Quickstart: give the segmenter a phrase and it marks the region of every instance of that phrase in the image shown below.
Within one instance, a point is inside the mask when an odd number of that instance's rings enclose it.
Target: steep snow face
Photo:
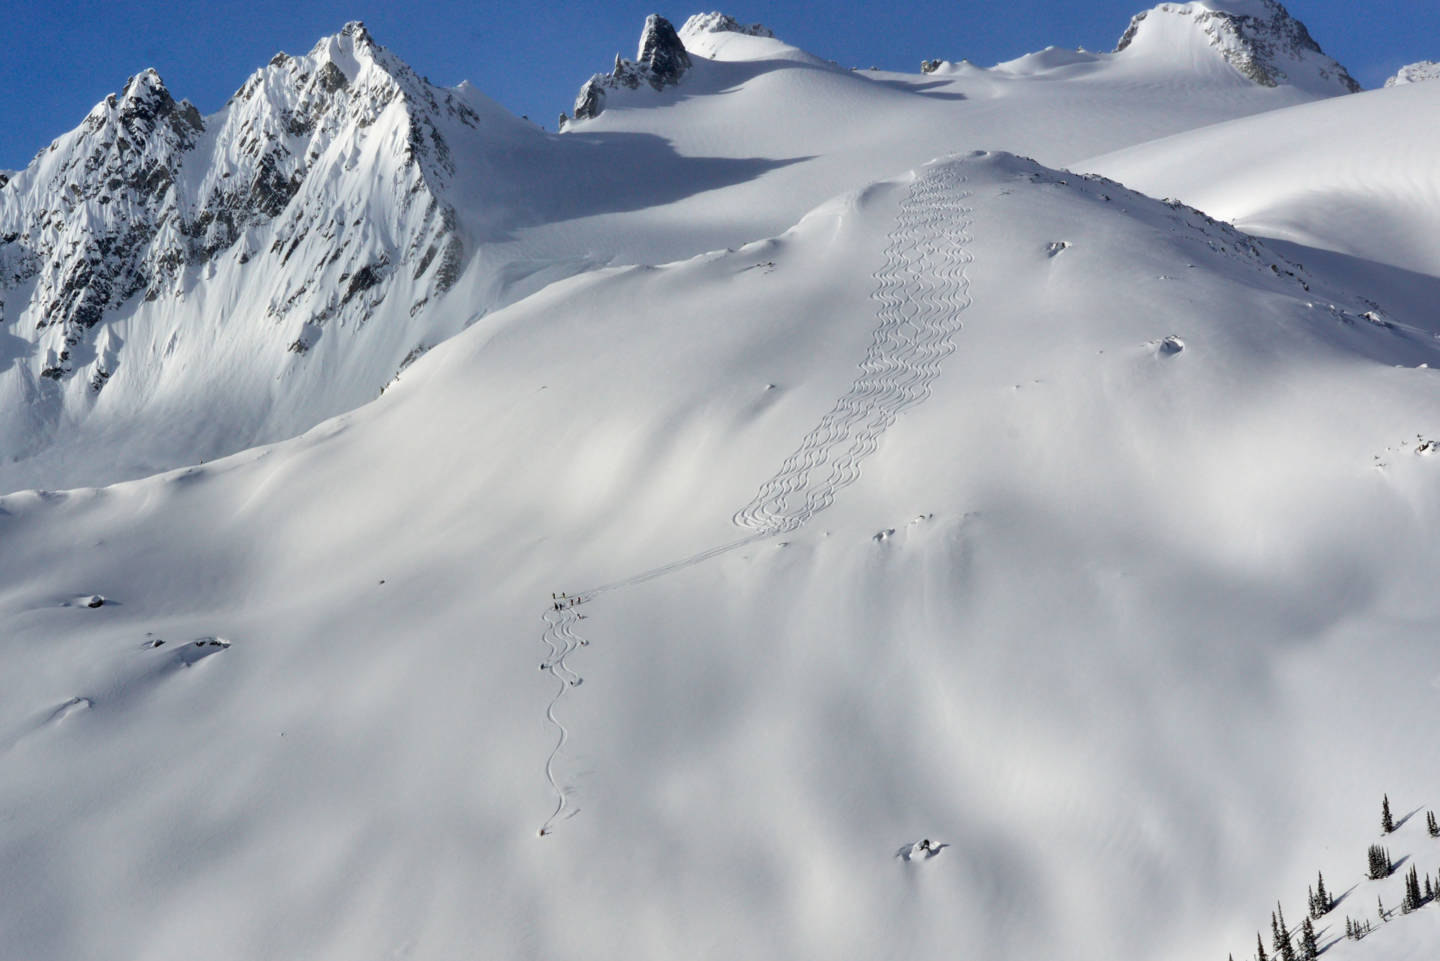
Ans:
[[[1338,894],[1357,882],[1382,789],[1401,812],[1440,800],[1430,724],[1435,697],[1440,459],[1420,451],[1440,430],[1434,286],[1393,302],[1386,325],[1332,278],[1197,212],[1007,155],[947,159],[830,200],[775,238],[662,266],[594,270],[490,315],[415,363],[382,399],[283,444],[101,490],[0,495],[0,925],[8,954],[27,959],[484,958],[905,958],[1086,961],[1241,958],[1278,898],[1295,918],[1318,868]],[[1419,961],[1440,915],[1429,907],[1335,958]],[[560,590],[585,598],[565,625],[586,643],[557,666],[542,617]],[[784,536],[740,541],[756,503],[802,523]],[[558,735],[545,713],[568,733],[551,769],[573,816],[536,837],[557,802],[545,769]],[[1418,816],[1391,845],[1433,870]],[[1373,913],[1376,887],[1360,887],[1344,908]],[[913,856],[923,838],[944,846],[934,858]]]
[[[1384,86],[1389,87],[1440,79],[1440,63],[1426,60],[1404,66],[1393,76],[1387,79]]]
[[[1165,3],[1135,16],[1117,44],[1115,53],[1150,56],[1189,57],[1189,41],[1199,40],[1242,76],[1261,86],[1291,85],[1319,96],[1330,96],[1360,91],[1360,86],[1345,69],[1321,50],[1302,23],[1292,17],[1277,0],[1213,0],[1185,4]]]

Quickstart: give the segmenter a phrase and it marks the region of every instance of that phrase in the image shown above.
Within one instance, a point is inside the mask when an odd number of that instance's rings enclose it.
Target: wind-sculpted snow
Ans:
[[[568,690],[582,682],[565,660],[587,642],[575,632],[579,605],[607,593],[660,578],[769,537],[795,531],[833,504],[838,493],[859,480],[861,463],[877,451],[880,438],[900,413],[928,398],[944,358],[955,350],[954,335],[961,329],[960,314],[969,306],[967,266],[972,262],[963,160],[940,161],[916,173],[902,201],[884,253],[884,264],[874,273],[877,326],[855,381],[749,504],[733,515],[733,523],[752,532],[745,537],[618,581],[574,594],[554,595],[544,615],[546,656],[539,666],[559,683],[545,716],[556,731],[556,742],[545,762],[545,775],[556,797],[556,808],[540,828],[541,837],[549,834],[570,805],[569,792],[555,775],[554,762],[570,736],[567,728],[555,715],[555,707]]]

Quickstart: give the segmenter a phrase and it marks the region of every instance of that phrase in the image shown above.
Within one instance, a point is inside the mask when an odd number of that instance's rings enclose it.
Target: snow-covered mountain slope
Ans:
[[[1440,230],[1440,184],[1434,174],[1434,158],[1440,151],[1440,127],[1416,119],[1440,115],[1440,86],[1422,83],[1367,92],[1356,96],[1326,100],[1190,132],[1078,163],[1077,169],[1098,171],[1154,196],[1175,197],[1253,233],[1294,242],[1405,270],[1440,277],[1440,251],[1433,239]]]
[[[937,957],[1127,959],[1243,957],[1277,898],[1298,918],[1317,868],[1353,911],[1373,911],[1373,887],[1359,881],[1382,790],[1404,811],[1440,800],[1429,724],[1440,660],[1435,647],[1440,414],[1432,288],[1375,319],[1349,290],[1200,214],[1007,155],[948,159],[826,202],[777,238],[670,264],[589,271],[487,316],[413,365],[382,399],[286,443],[102,490],[0,496],[0,928],[15,955],[38,959],[412,956],[416,958]],[[1436,916],[1422,913],[1326,957],[1419,961]],[[1423,871],[1440,859],[1410,823],[1406,839]],[[901,859],[921,837],[945,844],[934,858]]]
[[[1277,0],[1207,0],[1193,3],[1165,3],[1135,17],[1117,45],[1116,53],[1151,51],[1171,59],[1184,48],[1195,61],[1218,59],[1255,84],[1273,87],[1283,83],[1322,96],[1359,92],[1360,86],[1342,66],[1323,52],[1302,23],[1292,17]]]
[[[1059,57],[1053,50],[988,70],[946,64],[927,76],[848,71],[718,14],[693,18],[675,35],[647,26],[635,63],[624,64],[599,116],[573,123],[558,137],[510,116],[473,88],[435,89],[353,23],[302,57],[277,56],[211,118],[174,99],[153,71],[140,74],[0,191],[0,489],[107,483],[285,438],[374,397],[408,362],[482,315],[562,277],[601,264],[662,263],[776,234],[826,198],[946,153],[1004,147],[1057,165],[1199,126],[1332,94],[1292,68],[1269,87],[1246,78],[1218,53],[1205,18],[1160,8],[1117,55]]]

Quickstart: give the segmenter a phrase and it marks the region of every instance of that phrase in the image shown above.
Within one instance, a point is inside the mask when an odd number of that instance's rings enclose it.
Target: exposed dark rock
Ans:
[[[684,72],[692,66],[690,58],[673,25],[667,20],[657,14],[648,15],[641,37],[637,57],[637,63],[648,70],[650,83],[657,91],[664,86],[678,83]]]
[[[586,82],[581,88],[573,106],[573,112],[575,120],[582,120],[591,119],[597,116],[603,111],[605,96],[604,84],[598,74]]]
[[[939,59],[933,59],[929,60],[925,60],[921,62],[921,73],[928,74],[935,72],[941,66],[944,61]]]
[[[665,18],[653,14],[648,16],[641,36],[636,61],[627,61],[617,53],[610,74],[595,74],[581,88],[573,106],[574,120],[592,119],[604,111],[605,90],[623,87],[636,90],[643,81],[659,92],[666,86],[678,84],[685,71],[692,66],[691,59],[673,25]]]

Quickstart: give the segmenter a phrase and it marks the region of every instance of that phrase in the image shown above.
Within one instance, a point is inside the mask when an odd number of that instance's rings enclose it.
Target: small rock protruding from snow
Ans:
[[[768,38],[774,38],[773,32],[760,23],[745,25],[728,15],[718,12],[691,15],[680,28],[679,35],[682,40],[707,33],[736,33],[749,36]]]
[[[1071,246],[1070,242],[1066,241],[1055,241],[1047,244],[1047,255],[1052,258]]]
[[[909,862],[923,862],[938,856],[943,849],[949,846],[948,844],[935,842],[927,838],[915,842],[902,848],[896,855],[903,860]]]
[[[1384,84],[1386,88],[1433,80],[1440,79],[1440,62],[1426,60],[1410,64],[1403,67],[1393,76],[1387,79]],[[3,185],[3,179],[0,179],[0,185]]]
[[[1178,335],[1170,335],[1159,341],[1158,350],[1161,355],[1172,356],[1182,352],[1185,348],[1185,342]]]
[[[1206,0],[1188,3],[1165,3],[1134,16],[1113,52],[1122,54],[1144,36],[1147,22],[1156,17],[1189,17],[1226,62],[1244,77],[1261,86],[1294,85],[1326,96],[1358,92],[1362,89],[1344,67],[1323,52],[1301,21],[1295,19],[1278,0]]]

